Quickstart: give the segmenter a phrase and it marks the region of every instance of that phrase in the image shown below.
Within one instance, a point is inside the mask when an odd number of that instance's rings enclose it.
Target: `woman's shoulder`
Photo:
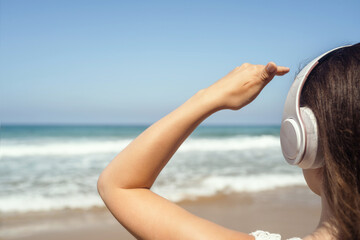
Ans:
[[[265,231],[257,230],[257,231],[250,233],[250,235],[255,237],[255,240],[281,240],[281,236],[280,234],[270,233]],[[298,238],[294,237],[287,240],[300,240],[302,239]]]

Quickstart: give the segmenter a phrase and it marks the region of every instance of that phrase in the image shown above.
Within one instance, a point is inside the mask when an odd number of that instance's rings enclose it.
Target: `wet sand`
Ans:
[[[281,234],[284,239],[291,237],[303,237],[314,230],[318,222],[320,215],[320,198],[313,194],[306,187],[288,187],[255,193],[231,194],[219,194],[213,197],[203,198],[191,201],[190,200],[177,203],[182,207],[197,215],[229,228],[240,231],[249,233],[259,229]],[[0,215],[1,219],[0,226],[0,239],[33,240],[58,240],[63,239],[70,240],[75,239],[79,240],[84,239],[90,240],[101,239],[105,239],[109,240],[116,239],[129,240],[135,238],[124,229],[113,217],[106,208],[93,208],[88,210],[68,210],[20,214],[4,214]]]

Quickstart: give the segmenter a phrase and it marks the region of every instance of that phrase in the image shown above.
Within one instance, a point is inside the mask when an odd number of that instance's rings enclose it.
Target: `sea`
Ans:
[[[47,211],[69,209],[86,209],[96,207],[105,207],[97,191],[97,181],[100,174],[110,161],[138,135],[149,126],[39,126],[2,125],[0,129],[0,213],[24,213],[38,211]],[[287,165],[281,153],[279,133],[280,126],[199,126],[183,144],[160,174],[152,188],[154,192],[176,203],[185,200],[192,200],[202,197],[211,197],[220,194],[229,194],[247,192],[258,192],[291,186],[302,186],[306,184],[299,168]]]

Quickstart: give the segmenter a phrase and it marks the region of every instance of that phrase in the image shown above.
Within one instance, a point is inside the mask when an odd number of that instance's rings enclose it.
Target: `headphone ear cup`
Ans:
[[[304,169],[310,169],[319,168],[323,166],[323,159],[322,154],[319,147],[318,140],[318,129],[316,117],[311,109],[307,107],[300,107],[300,113],[305,129],[305,137],[306,135],[305,144],[305,152],[303,158],[298,165]]]

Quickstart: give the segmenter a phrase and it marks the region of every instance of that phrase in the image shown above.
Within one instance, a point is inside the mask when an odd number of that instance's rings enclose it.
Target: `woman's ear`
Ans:
[[[303,174],[308,186],[312,191],[313,192],[318,195],[321,196],[322,186],[322,181],[323,167],[319,168],[313,169],[303,169]]]

